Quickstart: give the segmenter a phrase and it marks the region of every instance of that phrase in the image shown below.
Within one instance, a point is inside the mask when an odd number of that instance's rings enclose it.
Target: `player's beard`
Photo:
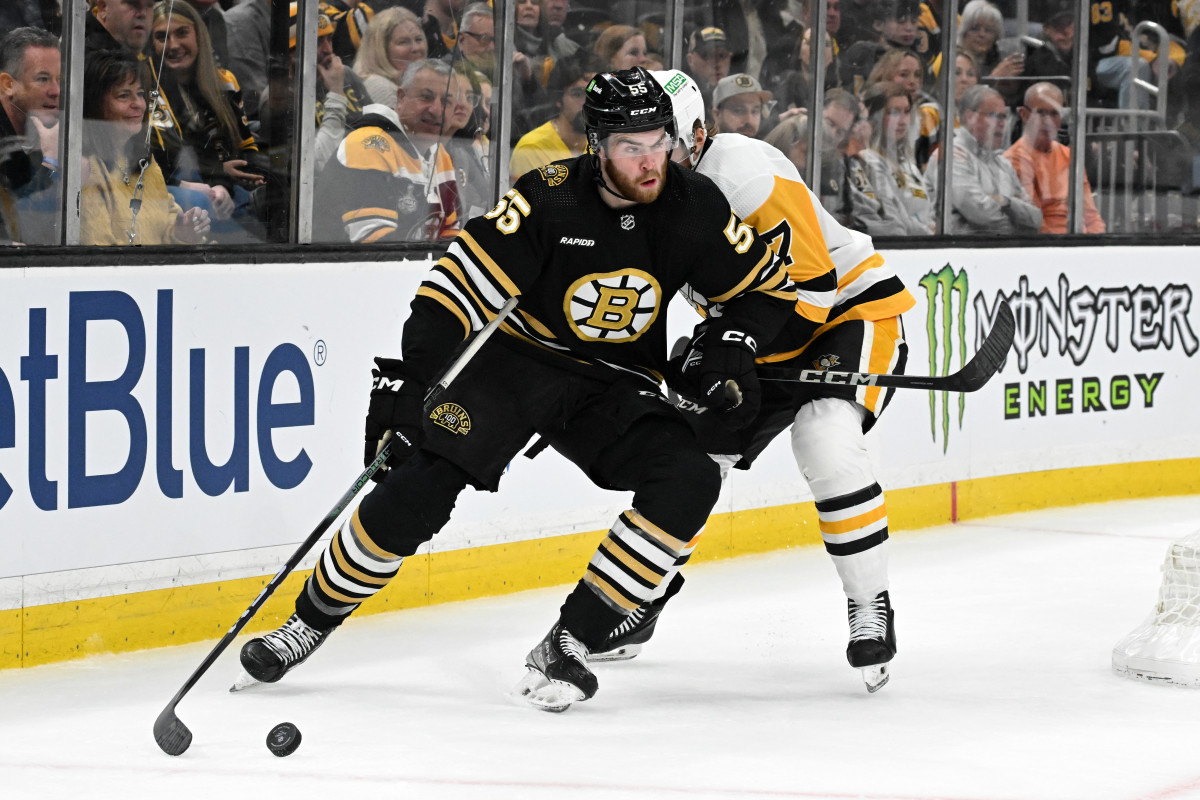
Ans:
[[[640,203],[651,203],[660,195],[665,185],[666,169],[666,158],[660,168],[643,172],[632,180],[625,177],[610,168],[612,161],[606,158],[603,162],[603,167],[608,179],[620,195],[630,200]],[[658,178],[656,185],[651,189],[641,188],[640,183],[652,177]]]

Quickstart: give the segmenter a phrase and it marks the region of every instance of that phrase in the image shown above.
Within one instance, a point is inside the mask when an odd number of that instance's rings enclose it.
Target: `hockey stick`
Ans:
[[[378,454],[259,594],[191,675],[155,720],[153,730],[156,743],[168,755],[177,756],[186,751],[192,742],[192,733],[177,715],[175,710],[179,702],[255,615],[267,600],[366,484],[374,473],[386,462],[390,453],[390,444],[385,444]],[[517,304],[517,298],[511,298],[501,308],[494,319],[487,323],[464,349],[427,393],[425,399],[426,405],[452,382]]]
[[[807,369],[801,370],[782,368],[759,367],[757,373],[760,380],[920,389],[953,392],[973,392],[983,387],[996,372],[1005,359],[1013,340],[1015,329],[1015,320],[1008,303],[1002,300],[997,306],[995,319],[991,329],[974,356],[959,371],[947,376],[914,376]]]

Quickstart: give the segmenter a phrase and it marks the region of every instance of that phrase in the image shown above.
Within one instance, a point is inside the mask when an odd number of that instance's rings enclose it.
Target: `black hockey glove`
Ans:
[[[700,370],[709,322],[705,320],[696,326],[690,340],[680,338],[672,349],[665,378],[668,387],[683,398],[693,402],[696,406],[695,410],[703,409],[698,402],[701,394],[700,379]]]
[[[761,391],[756,373],[755,360],[756,344],[753,337],[740,329],[722,323],[718,320],[708,328],[703,345],[703,351],[699,366],[699,378],[700,384],[699,401],[709,409],[718,412],[731,428],[740,429],[750,424],[758,413],[761,403]]]
[[[371,478],[377,482],[382,481],[390,467],[398,466],[414,454],[420,446],[423,436],[422,427],[424,390],[417,382],[405,380],[403,361],[395,359],[375,357],[377,368],[372,370],[372,387],[365,428],[364,466],[370,465],[386,442],[391,442],[389,458]]]

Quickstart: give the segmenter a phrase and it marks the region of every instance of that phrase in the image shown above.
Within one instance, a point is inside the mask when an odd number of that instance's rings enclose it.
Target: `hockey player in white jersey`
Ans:
[[[772,145],[734,133],[715,133],[704,128],[704,100],[695,82],[680,70],[652,72],[671,98],[680,142],[672,159],[712,179],[727,197],[735,213],[755,228],[789,267],[831,262],[839,285],[825,324],[809,338],[789,337],[788,330],[768,346],[759,349],[758,363],[881,373],[903,372],[907,351],[899,315],[916,305],[913,297],[872,246],[870,236],[842,227],[829,215],[803,181],[792,163]],[[812,384],[764,383],[762,408],[756,420],[742,431],[730,432],[704,421],[713,415],[695,417],[725,475],[730,465],[746,469],[775,435],[790,427],[795,460],[815,499],[824,544],[838,571],[848,602],[849,629],[848,662],[861,670],[869,692],[877,691],[888,679],[888,664],[896,653],[894,618],[888,588],[888,529],[884,495],[874,475],[864,438],[890,400],[890,389]],[[678,574],[663,584],[661,596],[648,602],[611,634],[604,651],[592,655],[593,661],[632,658],[651,635],[664,604],[683,584]],[[690,345],[693,352],[703,349],[703,326]]]

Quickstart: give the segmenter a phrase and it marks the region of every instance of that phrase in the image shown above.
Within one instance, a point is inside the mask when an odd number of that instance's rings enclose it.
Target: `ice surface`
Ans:
[[[159,711],[212,646],[212,642],[0,673],[0,798],[157,798],[218,800],[252,798],[556,798],[862,798],[878,800],[1171,800],[1200,797],[1200,691],[1123,680],[1110,673],[1110,648],[1152,610],[1168,543],[1200,527],[1200,497],[1123,502],[1010,516],[898,535],[892,539],[892,584],[899,648],[890,685],[871,696],[845,661],[845,602],[829,558],[819,549],[808,548],[689,567],[687,585],[663,615],[654,638],[634,661],[597,665],[601,689],[595,698],[558,716],[512,705],[504,694],[523,675],[523,655],[551,626],[567,587],[351,620],[307,663],[278,684],[230,696],[226,689],[239,671],[232,646],[177,709],[196,737],[188,753],[173,759],[157,749],[150,728]],[[271,755],[263,742],[270,727],[283,720],[295,722],[304,734],[299,751],[284,760]]]

